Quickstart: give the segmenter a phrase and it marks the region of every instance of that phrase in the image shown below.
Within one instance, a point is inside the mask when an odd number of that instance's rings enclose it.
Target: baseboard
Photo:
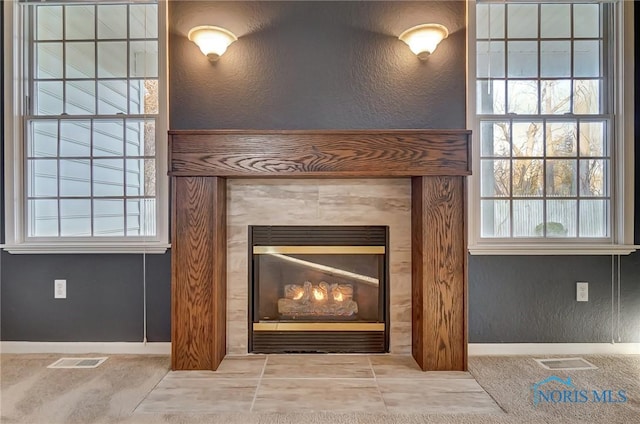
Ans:
[[[473,356],[502,355],[561,355],[570,354],[574,355],[587,354],[640,354],[640,343],[490,343],[486,344],[482,343],[468,343],[468,355]]]
[[[0,353],[6,354],[25,353],[53,353],[76,354],[94,353],[107,354],[154,354],[169,355],[171,352],[171,342],[154,342],[150,343],[136,342],[33,342],[11,341],[2,341],[0,344]]]
[[[509,355],[547,355],[570,354],[640,354],[640,343],[505,343],[468,343],[468,356]],[[117,354],[150,354],[171,355],[171,342],[153,342],[149,343],[135,342],[36,342],[2,341],[0,345],[0,353],[56,353],[75,354],[94,353]]]

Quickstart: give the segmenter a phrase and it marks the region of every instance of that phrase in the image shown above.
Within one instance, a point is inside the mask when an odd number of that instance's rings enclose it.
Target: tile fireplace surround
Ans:
[[[388,225],[390,238],[389,266],[390,270],[390,352],[401,354],[411,354],[411,182],[409,178],[391,179],[313,179],[227,179],[227,353],[234,355],[246,354],[248,335],[248,236],[247,226],[252,225]]]
[[[465,176],[469,174],[470,132],[462,130],[271,131],[170,131],[170,168],[172,186],[172,369],[177,370],[215,370],[227,353],[235,355],[247,353],[248,323],[248,225],[388,225],[390,238],[390,352],[397,354],[412,353],[422,370],[466,370],[466,303]]]

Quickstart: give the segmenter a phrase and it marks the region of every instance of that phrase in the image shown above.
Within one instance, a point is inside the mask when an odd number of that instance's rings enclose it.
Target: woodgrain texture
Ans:
[[[412,352],[422,370],[466,370],[466,233],[465,176],[470,174],[470,132],[465,130],[386,130],[376,131],[175,131],[170,134],[170,167],[173,178],[172,225],[172,369],[217,369],[226,352],[226,197],[224,177],[276,178],[281,177],[389,177],[412,176]]]
[[[352,177],[392,177],[434,175],[470,175],[470,130],[390,130],[312,131],[261,131],[204,130],[200,131],[170,131],[170,176],[276,177],[322,177],[329,178]]]
[[[437,177],[415,177],[412,181],[412,286],[413,303],[412,352],[417,362],[423,370],[441,371],[446,370],[466,370],[467,365],[466,350],[466,282],[465,209],[464,202],[465,186],[463,177],[441,176]]]
[[[226,342],[226,188],[225,179],[215,177],[187,177],[173,179],[172,192],[172,369],[177,370],[215,370],[225,356]]]

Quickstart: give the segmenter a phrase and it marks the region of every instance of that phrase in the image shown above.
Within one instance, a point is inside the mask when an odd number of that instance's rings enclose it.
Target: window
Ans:
[[[478,2],[475,6],[475,76],[473,84],[475,103],[469,106],[473,111],[475,150],[475,233],[471,237],[478,244],[506,243],[534,244],[538,243],[605,244],[615,243],[623,236],[617,233],[617,217],[623,208],[617,202],[616,165],[623,137],[617,133],[616,108],[617,70],[616,57],[616,4],[604,2],[507,2],[501,3]]]
[[[164,151],[156,141],[164,139],[165,131],[161,55],[164,43],[159,35],[161,14],[157,2],[83,3],[75,2],[24,2],[13,12],[23,37],[12,46],[19,66],[14,65],[14,81],[20,81],[13,106],[15,118],[13,138],[17,142],[13,158],[20,158],[13,174],[23,177],[22,184],[16,187],[23,196],[12,212],[15,232],[7,237],[8,244],[45,247],[50,244],[69,250],[69,246],[99,245],[120,246],[148,246],[150,242],[166,243],[166,192]]]

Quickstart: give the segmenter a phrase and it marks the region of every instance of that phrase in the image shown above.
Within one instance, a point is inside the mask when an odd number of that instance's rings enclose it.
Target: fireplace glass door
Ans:
[[[251,272],[251,313],[250,344],[252,352],[385,352],[388,348],[387,321],[387,227],[252,227]],[[260,240],[266,230],[269,234],[269,240]]]

